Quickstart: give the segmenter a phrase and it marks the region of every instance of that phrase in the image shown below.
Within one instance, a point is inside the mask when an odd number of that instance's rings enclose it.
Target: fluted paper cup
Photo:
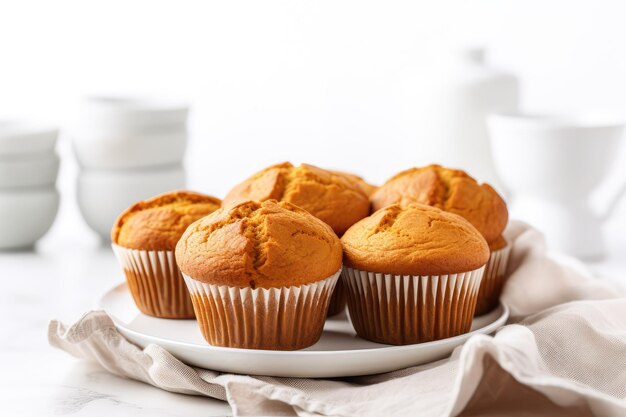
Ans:
[[[491,252],[481,283],[477,301],[475,315],[481,315],[487,313],[497,307],[502,290],[507,277],[506,273],[512,245],[508,244],[503,249]]]
[[[346,289],[350,318],[359,337],[375,342],[396,345],[414,344],[447,338],[469,332],[471,327],[477,297],[484,266],[469,272],[436,276],[419,276],[384,274],[359,270],[343,266],[342,280]]]
[[[344,311],[346,306],[346,296],[344,286],[341,280],[338,281],[332,294],[329,305],[327,316],[329,317],[337,315]]]
[[[115,254],[124,271],[131,294],[139,310],[143,313],[154,317],[176,319],[189,319],[195,317],[193,306],[188,290],[176,263],[174,251],[152,251],[129,249],[113,244],[112,247]]]
[[[204,283],[184,274],[183,275],[191,296],[202,335],[210,345],[217,346],[252,349],[279,350],[296,350],[311,346],[319,340],[322,332],[331,295],[342,269],[330,277],[310,284],[298,286],[270,288],[244,288]]]

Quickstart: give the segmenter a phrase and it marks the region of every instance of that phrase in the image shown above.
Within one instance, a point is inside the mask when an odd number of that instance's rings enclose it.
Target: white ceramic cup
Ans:
[[[35,153],[6,156],[0,155],[0,189],[10,189],[24,187],[39,187],[52,186],[55,184],[59,168],[59,158],[54,152],[45,152],[43,153]]]
[[[0,121],[0,156],[34,153],[53,153],[58,136],[58,129],[45,125],[32,122],[15,120]]]
[[[97,170],[91,171],[87,170],[79,173],[77,184],[77,195],[79,207],[84,218],[88,225],[106,241],[110,239],[110,231],[114,222],[121,212],[137,201],[149,198],[160,193],[181,189],[185,187],[185,172],[181,165],[155,169],[133,170]]]
[[[560,116],[556,115],[501,114],[490,116],[488,120],[493,156],[498,175],[512,195],[510,209],[512,216],[529,222],[544,232],[551,247],[582,258],[596,258],[602,256],[605,250],[601,228],[601,216],[593,211],[589,203],[590,194],[603,180],[611,167],[620,140],[624,135],[625,118],[597,115]]]
[[[59,194],[54,187],[45,188],[10,190],[0,190],[0,250],[29,248],[48,231],[52,225],[58,211],[59,201]]]

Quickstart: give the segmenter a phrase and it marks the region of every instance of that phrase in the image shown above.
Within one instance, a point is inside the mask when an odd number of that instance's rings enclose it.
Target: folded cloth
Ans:
[[[334,416],[457,416],[535,415],[626,416],[626,298],[626,290],[616,284],[595,279],[576,261],[548,254],[541,234],[524,224],[514,222],[507,231],[507,237],[513,246],[509,268],[510,276],[501,299],[511,307],[513,324],[506,325],[494,336],[476,335],[454,351],[449,359],[384,374],[327,380],[265,377],[227,374],[187,366],[155,344],[141,349],[127,341],[116,329],[110,317],[104,311],[91,311],[70,327],[53,320],[49,326],[49,343],[77,357],[93,360],[114,374],[139,380],[168,391],[212,397],[228,401],[235,416],[262,415]]]

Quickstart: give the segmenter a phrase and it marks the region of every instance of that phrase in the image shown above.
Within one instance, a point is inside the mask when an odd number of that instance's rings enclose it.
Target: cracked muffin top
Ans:
[[[369,214],[369,202],[368,197],[354,181],[349,180],[344,176],[305,163],[295,168],[289,161],[281,164],[271,166],[259,172],[233,188],[224,199],[224,205],[231,205],[250,200],[261,201],[272,199],[288,202],[298,206],[330,225],[337,235],[341,235],[353,224]]]
[[[156,196],[150,199],[138,202],[125,210],[118,218],[114,224],[111,233],[111,239],[113,243],[128,249],[153,250],[174,250],[179,239],[187,227],[195,221],[217,210],[221,205],[221,201],[213,197],[190,191],[175,191]]]
[[[370,272],[376,272],[400,275],[440,275],[467,272],[477,269],[486,264],[490,255],[489,247],[479,232],[466,220],[460,216],[426,205],[413,203],[403,206],[396,204],[383,208],[352,226],[341,239],[344,249],[344,263],[350,267]]]
[[[329,226],[306,211],[289,203],[269,200],[263,202],[249,201],[222,208],[190,225],[181,238],[176,248],[176,259],[181,271],[194,279],[211,284],[257,288],[267,288],[304,285],[330,277],[340,269],[342,260],[342,247],[339,239]]]
[[[488,184],[480,184],[473,178],[463,171],[445,168],[438,165],[430,165],[425,167],[408,169],[395,175],[370,196],[373,212],[389,205],[397,203],[401,205],[412,203],[418,203],[430,205],[461,216],[468,220],[483,236],[488,243],[499,241],[508,221],[508,212],[505,202],[495,190]]]

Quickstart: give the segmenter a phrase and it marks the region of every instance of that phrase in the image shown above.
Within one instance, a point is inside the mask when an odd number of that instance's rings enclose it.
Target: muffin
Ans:
[[[128,287],[139,310],[145,314],[161,318],[174,318],[179,319],[195,317],[190,297],[175,260],[174,251],[180,237],[191,223],[217,210],[220,206],[220,199],[189,191],[176,191],[156,196],[148,200],[138,202],[127,209],[118,217],[111,231],[112,246],[117,258],[121,264],[127,279]]]
[[[262,201],[272,199],[289,202],[298,206],[330,225],[337,235],[341,236],[351,225],[369,214],[369,202],[368,195],[364,190],[367,184],[359,178],[350,174],[336,172],[327,170],[306,164],[296,167],[287,162],[271,166],[257,173],[232,189],[224,199],[224,206],[247,200],[253,200]],[[342,290],[342,284],[338,282],[328,310],[328,316],[336,315],[345,309],[345,297]]]
[[[430,205],[461,216],[470,222],[483,236],[492,250],[492,256],[486,268],[476,310],[476,314],[484,314],[498,305],[500,293],[506,277],[506,270],[510,249],[502,235],[508,221],[508,212],[505,202],[497,192],[488,184],[480,184],[473,178],[463,171],[445,168],[435,164],[421,168],[414,168],[398,173],[372,194],[370,198],[373,211],[392,204],[420,203]]]
[[[484,238],[469,222],[459,216],[427,205],[413,204],[402,206],[395,204],[381,209],[352,226],[341,238],[344,250],[344,265],[342,280],[347,292],[350,317],[358,335],[374,342],[397,345],[418,343],[441,339],[465,333],[470,330],[482,275],[489,256],[489,248]]]
[[[342,176],[356,185],[368,196],[374,193],[378,188],[378,187],[368,183],[361,177],[351,173],[341,171],[331,170],[330,172],[334,174]]]
[[[315,343],[321,335],[330,298],[341,271],[342,251],[340,240],[329,226],[306,211],[289,203],[270,200],[262,202],[250,201],[224,207],[190,225],[176,246],[176,259],[189,290],[202,334],[208,343],[215,346],[256,349],[285,350],[302,349]]]
[[[349,180],[344,176],[305,163],[295,168],[289,161],[278,165],[271,166],[259,172],[233,188],[224,199],[225,206],[248,200],[263,201],[271,199],[288,202],[304,209],[311,214],[325,222],[340,236],[353,224],[369,214],[369,201],[367,195],[354,182]]]

